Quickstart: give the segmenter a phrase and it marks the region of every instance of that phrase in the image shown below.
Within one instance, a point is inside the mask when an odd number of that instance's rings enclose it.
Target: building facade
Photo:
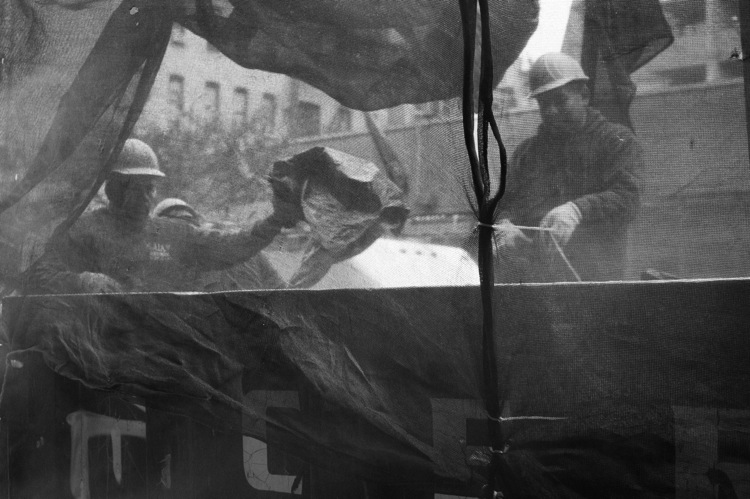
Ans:
[[[141,118],[141,126],[155,125],[164,129],[181,120],[192,120],[203,123],[219,123],[225,131],[249,129],[277,136],[295,139],[366,132],[366,124],[362,113],[345,107],[319,90],[284,75],[243,68],[230,60],[203,39],[182,27],[175,24],[168,49]],[[374,121],[382,128],[395,128],[411,124],[415,121],[458,115],[458,101],[443,101],[413,106],[406,105],[391,109],[371,112]]]
[[[631,119],[646,154],[641,213],[632,228],[629,246],[629,276],[636,279],[644,269],[651,267],[684,277],[729,277],[750,274],[750,181],[742,70],[736,0],[663,0],[664,12],[676,38],[673,45],[632,76],[639,89],[631,107]],[[366,128],[362,113],[344,108],[322,92],[287,77],[241,68],[207,45],[203,39],[177,28],[143,118],[166,126],[179,115],[220,121],[226,129],[242,126],[255,127],[287,139],[284,154],[293,154],[314,146],[328,146],[379,162],[378,153]],[[413,215],[404,231],[407,237],[435,243],[461,245],[475,222],[464,193],[471,192],[459,104],[454,100],[393,108],[372,113],[406,169],[410,184],[409,202]],[[521,141],[535,132],[540,116],[525,84],[528,62],[520,58],[507,72],[495,95],[496,113],[509,155]],[[581,3],[575,0],[568,23],[581,22]]]

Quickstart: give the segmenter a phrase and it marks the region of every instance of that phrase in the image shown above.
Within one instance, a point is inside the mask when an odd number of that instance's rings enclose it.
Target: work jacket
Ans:
[[[571,267],[585,280],[615,280],[623,278],[626,257],[628,225],[636,215],[639,205],[640,178],[643,167],[643,151],[633,133],[627,128],[607,121],[598,111],[589,109],[585,124],[578,130],[556,130],[542,123],[537,134],[523,142],[516,150],[509,165],[506,194],[501,201],[498,220],[506,218],[516,225],[538,226],[543,217],[553,208],[571,201],[577,206],[581,213],[581,222],[566,245],[561,249],[570,266],[554,246],[532,250],[527,256],[530,268],[520,280],[537,281],[571,281],[576,279]]]
[[[75,293],[86,292],[80,277],[83,272],[101,273],[117,281],[125,291],[192,291],[197,271],[223,269],[247,260],[266,247],[279,232],[281,227],[273,216],[245,227],[200,227],[167,218],[150,218],[138,224],[115,214],[106,207],[82,216],[61,238],[51,240],[44,255],[27,271],[25,291],[36,293]]]

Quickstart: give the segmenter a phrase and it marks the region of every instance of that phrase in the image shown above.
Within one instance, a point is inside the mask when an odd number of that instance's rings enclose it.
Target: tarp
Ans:
[[[592,91],[592,104],[612,121],[633,127],[628,110],[636,92],[636,86],[631,80],[630,75],[642,67],[664,50],[672,43],[673,39],[671,28],[664,16],[661,6],[657,1],[649,0],[606,1],[586,0],[581,59],[583,69],[590,79],[589,83]]]
[[[351,108],[368,110],[458,96],[462,89],[461,55],[463,50],[459,9],[452,0],[375,2],[367,0],[346,3],[318,0],[303,2],[271,2],[259,0],[164,2],[103,0],[35,2],[21,0],[4,3],[0,39],[3,49],[3,78],[0,87],[0,138],[13,145],[17,159],[4,175],[0,193],[0,235],[3,241],[4,280],[13,280],[62,222],[72,223],[95,194],[139,116],[168,43],[173,21],[189,27],[244,67],[287,74],[318,87]],[[536,26],[537,1],[514,1],[493,4],[496,83],[515,59]]]
[[[403,228],[408,212],[403,200],[404,193],[375,164],[329,148],[314,148],[305,152],[275,163],[269,175],[271,182],[297,186],[294,197],[301,200],[300,209],[313,234],[306,249],[300,267],[289,280],[290,287],[308,287],[319,281],[335,263],[356,255],[368,247],[388,229]]]
[[[88,386],[144,396],[162,408],[176,407],[217,428],[231,426],[225,415],[243,411],[245,432],[283,449],[316,449],[304,458],[318,465],[356,476],[436,490],[474,490],[482,482],[488,454],[480,386],[481,344],[476,334],[479,318],[477,288],[427,288],[371,291],[280,291],[195,295],[127,295],[6,298],[6,308],[11,314],[12,348],[40,353],[49,367]],[[509,492],[518,497],[704,497],[730,486],[740,498],[750,493],[747,435],[750,418],[750,365],[747,361],[750,341],[747,301],[750,297],[750,280],[514,286],[497,286],[495,305],[505,319],[496,332],[497,360],[509,375],[500,381],[508,402],[502,423],[508,440],[502,459]],[[297,393],[300,411],[268,411],[273,391]],[[10,357],[22,361],[27,353],[18,352]],[[280,431],[266,434],[267,426]]]

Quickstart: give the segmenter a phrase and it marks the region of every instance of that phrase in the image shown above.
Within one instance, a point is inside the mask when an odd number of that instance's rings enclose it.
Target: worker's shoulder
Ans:
[[[81,234],[89,232],[95,232],[101,230],[112,223],[111,218],[112,218],[105,206],[94,210],[83,213],[70,228],[69,233],[74,234]]]

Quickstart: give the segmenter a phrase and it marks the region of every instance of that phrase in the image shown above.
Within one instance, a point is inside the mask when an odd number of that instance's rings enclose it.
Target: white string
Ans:
[[[553,230],[550,228],[545,228],[534,226],[528,226],[514,225],[514,227],[524,230],[527,230],[541,232],[550,232]],[[486,227],[490,227],[494,229],[499,229],[505,226],[502,224],[487,224],[479,222],[478,221],[477,226]]]
[[[556,417],[534,416],[527,416],[505,417],[497,417],[497,418],[487,415],[487,419],[499,422],[510,422],[515,421],[534,420],[555,421],[566,420],[569,418],[563,417]]]
[[[583,282],[580,276],[570,262],[564,253],[556,238],[554,234],[551,234],[551,237],[561,257],[566,264],[569,269],[574,275],[578,282]]]
[[[543,232],[552,232],[552,228],[547,228],[531,226],[523,226],[515,225],[515,227],[519,228],[519,229],[532,231]],[[499,225],[495,225],[494,227],[500,227]]]
[[[540,232],[546,232],[550,233],[551,238],[555,245],[557,251],[566,265],[578,282],[584,282],[565,254],[561,246],[558,242],[553,232],[552,228],[529,226],[514,225],[517,229]],[[478,221],[477,226],[490,227],[494,229],[498,229],[504,226],[501,224],[486,224]]]

